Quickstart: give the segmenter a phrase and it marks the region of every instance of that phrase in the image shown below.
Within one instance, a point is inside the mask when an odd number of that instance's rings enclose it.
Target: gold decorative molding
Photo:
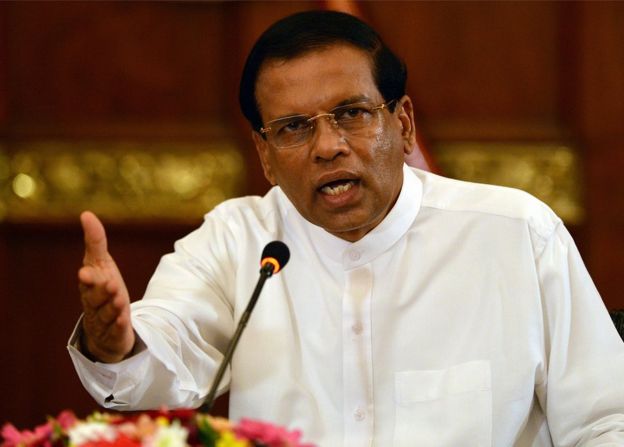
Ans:
[[[39,141],[0,146],[0,221],[60,221],[75,220],[82,210],[89,209],[111,221],[138,221],[148,219],[183,222],[198,219],[221,201],[242,194],[245,177],[244,160],[236,146],[230,142],[207,143],[124,141]]]
[[[16,222],[33,221],[74,221],[82,210],[91,209],[109,221],[136,221],[157,219],[163,221],[184,222],[195,221],[223,200],[240,195],[244,189],[246,175],[243,156],[233,143],[226,141],[212,143],[121,141],[57,141],[33,141],[8,145],[0,143],[0,220]],[[464,180],[515,187],[533,194],[551,206],[567,223],[577,224],[583,221],[582,184],[577,150],[570,145],[537,143],[496,143],[455,142],[440,144],[433,148],[434,157],[444,175]]]
[[[507,186],[522,189],[537,197],[549,205],[567,224],[580,224],[585,216],[582,200],[582,181],[579,164],[578,151],[570,145],[554,143],[515,142],[503,143],[454,142],[441,144],[434,148],[434,158],[443,174],[450,177],[469,181]]]

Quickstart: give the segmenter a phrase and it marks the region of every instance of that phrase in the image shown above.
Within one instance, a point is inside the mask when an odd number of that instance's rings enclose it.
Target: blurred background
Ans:
[[[624,240],[624,2],[262,2],[159,2],[0,2],[0,397],[0,424],[9,420],[22,427],[44,422],[45,416],[70,407],[82,417],[96,408],[75,375],[64,345],[80,313],[76,275],[82,256],[82,237],[78,222],[79,211],[89,208],[100,214],[108,228],[111,251],[125,276],[132,298],[139,298],[161,255],[171,250],[174,241],[201,223],[202,215],[222,199],[244,194],[262,194],[268,189],[251,143],[250,131],[237,108],[237,87],[244,58],[258,35],[275,20],[298,10],[333,7],[350,9],[374,26],[409,67],[408,91],[415,103],[421,150],[432,169],[450,177],[520,187],[538,196],[563,217],[609,310],[624,308],[621,282]]]

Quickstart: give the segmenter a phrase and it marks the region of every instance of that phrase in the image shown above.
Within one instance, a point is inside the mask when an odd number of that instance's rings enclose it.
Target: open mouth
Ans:
[[[357,180],[341,179],[327,183],[320,188],[320,191],[325,194],[332,196],[336,196],[344,193],[350,190],[358,182]]]

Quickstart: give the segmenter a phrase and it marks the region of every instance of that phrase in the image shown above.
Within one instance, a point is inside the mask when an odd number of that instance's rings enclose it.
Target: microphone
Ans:
[[[273,241],[268,243],[263,250],[261,258],[261,270],[266,269],[269,277],[279,272],[287,263],[290,257],[290,253],[286,244],[280,241]]]
[[[260,276],[246,308],[241,316],[234,334],[228,345],[223,359],[214,379],[208,394],[203,403],[199,408],[199,412],[209,412],[215,400],[218,387],[222,379],[228,365],[231,361],[236,347],[253,309],[258,299],[265,282],[268,278],[277,273],[286,265],[290,257],[290,252],[286,244],[280,241],[272,241],[265,246],[262,253],[260,264]]]

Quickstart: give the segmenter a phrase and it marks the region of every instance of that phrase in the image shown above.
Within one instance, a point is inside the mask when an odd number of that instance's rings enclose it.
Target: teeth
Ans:
[[[337,195],[341,194],[349,190],[353,186],[353,182],[349,181],[349,182],[332,186],[327,185],[322,188],[321,191],[326,194],[334,196]]]

